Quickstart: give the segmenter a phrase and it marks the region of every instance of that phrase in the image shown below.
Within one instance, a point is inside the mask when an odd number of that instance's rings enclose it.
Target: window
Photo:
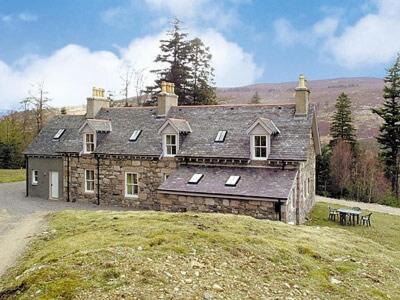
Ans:
[[[176,155],[177,151],[177,135],[167,135],[169,134],[165,135],[165,155],[168,156],[172,156]]]
[[[228,131],[219,131],[215,139],[215,142],[222,142],[220,143],[224,142],[227,132]]]
[[[37,185],[38,183],[38,170],[32,170],[32,185]]]
[[[138,174],[134,173],[125,173],[125,197],[137,197],[138,195],[138,188],[139,190],[138,183]]]
[[[190,184],[198,184],[201,179],[202,179],[204,175],[202,174],[197,173],[193,175],[188,182]]]
[[[259,136],[258,135],[254,136],[254,158],[257,159],[266,159],[267,157],[267,136],[261,135],[263,136]]]
[[[65,129],[62,129],[58,130],[58,132],[54,135],[53,139],[58,139],[62,136],[65,131]]]
[[[141,133],[143,131],[141,130],[135,130],[131,136],[129,140],[130,141],[136,141]]]
[[[235,187],[239,181],[240,180],[240,176],[230,176],[226,182],[225,185],[228,186]]]
[[[94,192],[94,170],[85,170],[85,192],[89,192],[90,193]]]
[[[163,177],[164,181],[165,181],[169,178],[169,174],[164,174]]]
[[[85,147],[84,152],[86,153],[90,153],[94,151],[95,149],[95,143],[94,134],[90,133],[86,134],[85,135]]]

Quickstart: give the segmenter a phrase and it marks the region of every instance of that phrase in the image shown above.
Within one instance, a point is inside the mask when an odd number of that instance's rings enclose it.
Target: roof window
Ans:
[[[222,130],[224,131],[219,131],[215,139],[215,142],[222,142],[220,143],[224,142],[227,132],[228,131]]]
[[[202,174],[197,173],[193,175],[188,182],[190,184],[198,184],[201,179],[202,179],[204,175]]]
[[[228,180],[226,181],[225,186],[229,186],[234,187],[236,186],[240,179],[240,176],[230,176]]]
[[[54,135],[53,139],[58,139],[62,136],[65,131],[65,129],[59,129],[55,135]]]
[[[135,130],[131,136],[129,140],[130,141],[136,141],[141,133],[143,131],[141,130]]]

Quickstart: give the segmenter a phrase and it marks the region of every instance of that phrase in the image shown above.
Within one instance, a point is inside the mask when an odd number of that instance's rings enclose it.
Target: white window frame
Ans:
[[[96,147],[96,134],[94,133],[86,133],[83,135],[84,149],[84,153],[88,154],[94,152]],[[93,135],[93,142],[88,143],[87,140],[87,136],[89,135]],[[88,151],[87,148],[88,144],[93,144],[93,151]]]
[[[219,143],[224,143],[227,133],[227,131],[225,130],[220,130],[217,135],[214,141],[214,142]]]
[[[84,185],[85,193],[94,193],[95,191],[95,174],[94,170],[87,170],[89,169],[85,170],[85,180]],[[93,174],[93,179],[88,179],[88,172],[94,173]],[[91,182],[93,183],[93,189],[88,189],[88,183]]]
[[[55,135],[54,134],[53,139],[57,140],[60,139],[62,135],[63,135],[66,130],[67,129],[62,128],[64,129],[59,129]]]
[[[165,134],[164,136],[164,140],[163,144],[164,146],[163,153],[164,151],[164,156],[168,157],[172,157],[176,156],[177,153],[179,149],[179,135],[177,134]],[[175,136],[175,144],[167,144],[167,136]],[[169,146],[175,146],[176,148],[175,154],[168,154],[168,150],[167,152]]]
[[[143,130],[134,130],[134,131],[129,139],[129,141],[136,142],[139,137],[142,131]]]
[[[39,175],[39,171],[37,170],[32,170],[32,174],[31,183],[33,185],[38,185]]]
[[[188,184],[198,184],[204,176],[204,174],[199,173],[195,173],[195,175],[194,173],[190,179],[189,178]]]
[[[128,198],[138,198],[139,194],[139,174],[135,172],[125,172],[125,179],[124,183],[125,189],[125,197]],[[128,183],[128,176],[129,174],[134,175],[136,175],[136,183]],[[129,194],[128,191],[128,186],[132,186],[132,187],[136,186],[137,188],[137,193],[135,194]],[[134,189],[133,187],[133,189],[132,192]]]
[[[266,160],[268,159],[268,155],[269,141],[268,143],[269,136],[267,135],[262,135],[258,134],[256,135],[252,135],[251,138],[251,151],[252,159],[255,160]],[[256,146],[255,144],[256,137],[265,137],[265,144],[266,156],[264,157],[256,157],[256,148],[262,148],[265,146]]]
[[[241,178],[241,176],[235,175],[231,175],[227,180],[225,183],[225,186],[232,187],[236,187],[238,183]]]

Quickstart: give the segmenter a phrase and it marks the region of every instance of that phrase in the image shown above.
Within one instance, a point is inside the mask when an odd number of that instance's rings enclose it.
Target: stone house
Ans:
[[[320,153],[320,147],[315,106],[309,103],[309,90],[306,86],[304,77],[300,75],[299,84],[295,91],[295,104],[247,105],[179,106],[172,83],[163,82],[156,107],[111,107],[108,99],[104,97],[104,90],[93,88],[93,96],[87,99],[87,115],[59,115],[49,121],[25,152],[27,169],[26,195],[64,201],[82,201],[100,204],[120,205],[137,209],[180,211],[218,212],[248,215],[296,224],[303,223],[314,203],[315,193],[315,156]]]

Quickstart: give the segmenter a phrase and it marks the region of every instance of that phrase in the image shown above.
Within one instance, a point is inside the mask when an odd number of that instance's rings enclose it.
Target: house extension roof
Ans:
[[[261,199],[279,199],[284,200],[288,198],[297,170],[285,170],[277,169],[255,168],[225,167],[180,166],[174,173],[170,175],[166,181],[159,187],[158,191],[162,193],[175,194],[200,194],[206,196],[209,194],[214,196],[218,195],[221,197],[230,197]],[[230,176],[241,176],[235,187],[224,185]],[[202,174],[203,176],[197,184],[187,183],[194,174]]]
[[[274,124],[279,132],[272,137],[270,154],[269,159],[284,160],[306,160],[310,144],[310,136],[315,116],[315,107],[311,104],[307,118],[295,118],[295,104],[285,105],[226,105],[204,106],[180,106],[172,107],[165,118],[157,117],[157,107],[117,108],[102,108],[96,116],[96,120],[107,120],[107,122],[101,122],[103,127],[109,121],[113,130],[106,133],[97,146],[95,153],[160,156],[162,152],[162,138],[158,131],[168,119],[182,130],[189,133],[182,137],[177,156],[196,157],[238,158],[245,159],[250,159],[250,139],[247,131],[257,119]],[[61,115],[52,119],[28,148],[26,154],[56,154],[60,152],[82,152],[82,139],[79,129],[86,121],[85,116],[77,116]],[[224,142],[215,143],[218,132],[226,129],[227,133]],[[54,134],[61,128],[66,128],[65,132],[58,141],[53,141]],[[143,130],[136,141],[128,141],[135,130]]]

